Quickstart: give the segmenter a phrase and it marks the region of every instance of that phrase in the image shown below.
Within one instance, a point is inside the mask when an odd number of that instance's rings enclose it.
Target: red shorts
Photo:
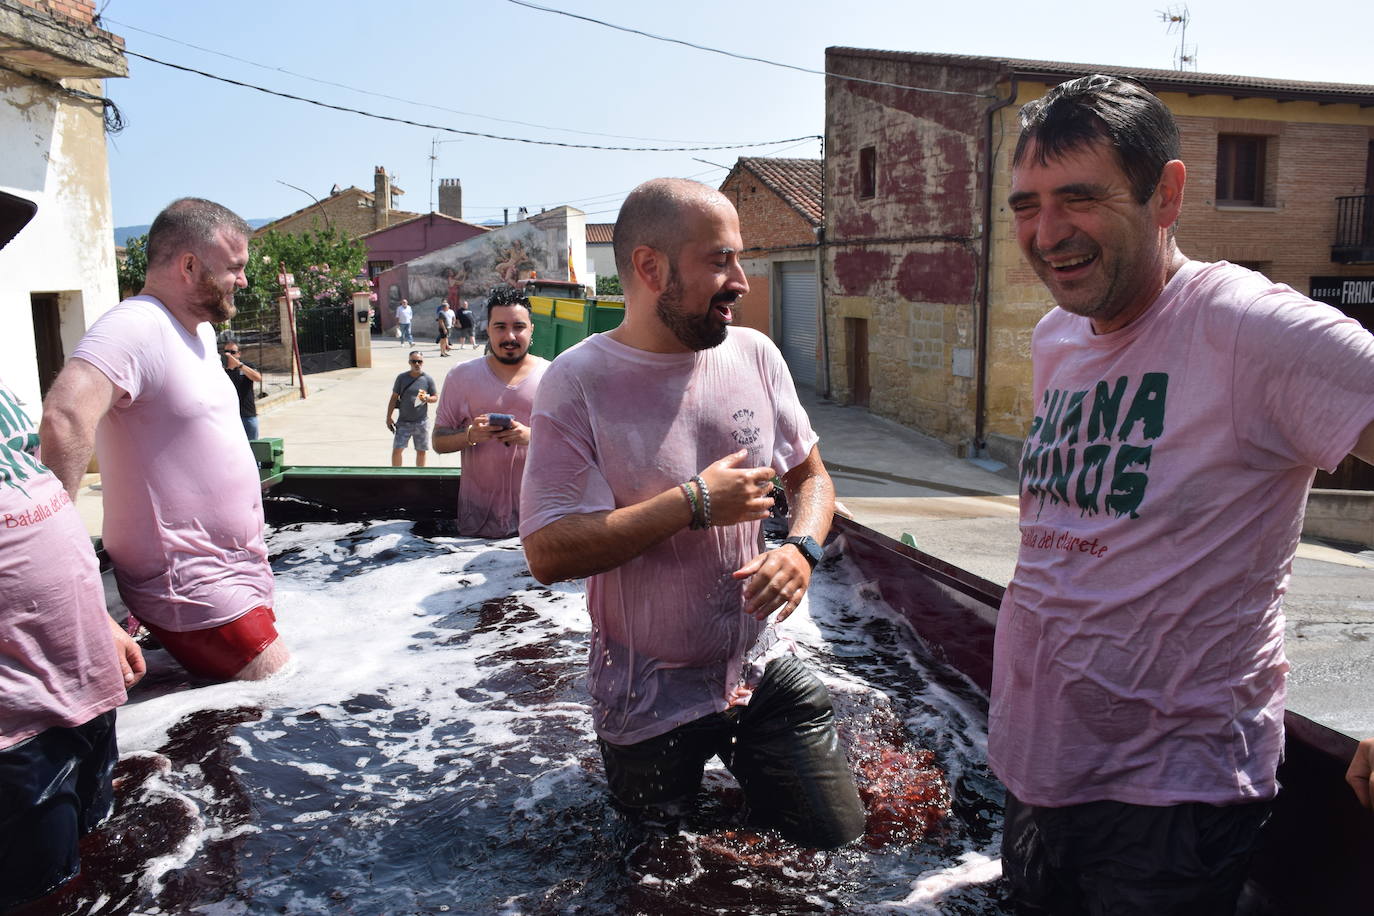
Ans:
[[[220,626],[186,632],[168,631],[142,620],[144,625],[187,671],[199,677],[218,680],[230,680],[279,637],[274,625],[275,614],[269,606],[258,606],[236,619]]]

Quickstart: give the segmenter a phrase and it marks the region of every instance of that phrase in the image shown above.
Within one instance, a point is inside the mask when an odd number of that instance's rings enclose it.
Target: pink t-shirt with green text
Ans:
[[[1282,607],[1314,467],[1331,469],[1348,453],[1374,414],[1374,338],[1351,318],[1230,263],[1187,262],[1146,314],[1121,330],[1097,337],[1086,319],[1055,308],[1038,324],[1033,341],[1035,417],[1025,443],[1020,470],[1021,542],[1017,569],[999,612],[988,754],[994,770],[1018,799],[1052,807],[1105,799],[1148,806],[1198,802],[1222,804],[1273,797],[1282,745],[1286,665]]]
[[[567,515],[604,511],[636,504],[675,487],[710,464],[743,448],[749,452],[743,467],[771,466],[780,476],[803,462],[817,442],[779,350],[765,336],[747,328],[731,328],[721,346],[698,352],[663,354],[633,349],[598,333],[558,357],[545,374],[538,392],[521,503],[520,535],[526,536]],[[615,744],[635,744],[727,707],[727,694],[739,675],[742,658],[764,626],[743,612],[742,582],[731,575],[761,551],[759,522],[692,530],[685,528],[621,566],[587,579],[587,599],[593,626],[588,666],[595,728],[601,737]]]
[[[10,747],[49,728],[78,726],[125,701],[125,691],[95,554],[81,518],[60,481],[37,459],[38,432],[17,398],[0,383],[0,749]]]

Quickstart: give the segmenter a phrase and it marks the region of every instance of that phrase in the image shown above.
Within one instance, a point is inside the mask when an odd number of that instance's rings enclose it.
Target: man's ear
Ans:
[[[197,256],[192,252],[188,251],[181,254],[178,259],[177,264],[180,276],[188,282],[192,282],[194,275],[194,270],[197,264]]]
[[[667,259],[663,252],[646,245],[640,245],[631,252],[631,259],[635,276],[641,286],[648,292],[656,296],[661,294],[667,286],[668,266]]]
[[[1154,199],[1158,208],[1157,223],[1161,229],[1172,226],[1180,217],[1186,179],[1186,166],[1181,160],[1172,160],[1164,164],[1155,192]]]

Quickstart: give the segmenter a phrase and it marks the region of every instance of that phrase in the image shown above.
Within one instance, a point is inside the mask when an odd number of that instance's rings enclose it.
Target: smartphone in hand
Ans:
[[[498,429],[510,429],[513,423],[513,419],[512,415],[499,413],[492,413],[488,415],[488,425],[493,428]]]

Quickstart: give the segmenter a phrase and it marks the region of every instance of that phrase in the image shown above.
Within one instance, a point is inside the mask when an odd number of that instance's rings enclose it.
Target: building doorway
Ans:
[[[41,395],[45,397],[64,364],[64,354],[61,335],[61,318],[58,295],[54,293],[31,293],[32,324],[37,371]]]

